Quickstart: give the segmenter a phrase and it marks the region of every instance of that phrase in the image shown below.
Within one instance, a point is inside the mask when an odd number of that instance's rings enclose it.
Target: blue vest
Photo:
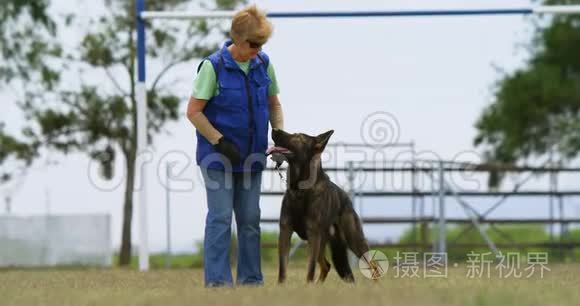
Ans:
[[[228,40],[220,50],[212,54],[207,58],[212,63],[216,76],[219,91],[219,95],[211,98],[206,105],[203,112],[211,124],[230,141],[238,147],[243,161],[225,168],[223,161],[206,138],[196,131],[197,143],[196,162],[200,167],[220,170],[229,169],[234,172],[260,171],[264,169],[266,162],[265,152],[268,144],[269,117],[268,90],[271,80],[267,74],[269,59],[265,53],[259,52],[258,56],[250,61],[249,70],[247,75],[241,70],[231,55],[227,48],[232,42]]]

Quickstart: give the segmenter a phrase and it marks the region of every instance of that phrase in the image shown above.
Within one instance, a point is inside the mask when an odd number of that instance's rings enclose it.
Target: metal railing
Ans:
[[[564,241],[569,238],[569,229],[572,224],[580,224],[580,218],[564,218],[564,198],[580,196],[580,190],[558,190],[558,173],[580,173],[580,168],[566,167],[544,167],[526,166],[520,167],[512,165],[463,163],[440,161],[412,160],[401,163],[411,166],[367,166],[369,162],[346,161],[346,167],[334,167],[324,168],[326,172],[333,172],[345,174],[348,182],[344,187],[348,191],[355,206],[359,201],[362,208],[362,200],[366,198],[375,198],[404,197],[411,198],[412,212],[410,217],[401,216],[393,217],[376,217],[360,216],[363,224],[411,224],[413,240],[411,243],[370,243],[375,247],[398,248],[409,248],[439,252],[445,252],[447,248],[489,247],[494,253],[499,254],[499,248],[527,248],[538,247],[553,248],[571,252],[580,246],[580,242]],[[445,179],[448,173],[465,171],[480,172],[484,173],[493,171],[541,174],[546,173],[549,177],[549,190],[519,190],[527,179],[510,191],[455,191]],[[548,197],[549,213],[548,218],[488,218],[489,214],[503,204],[510,197]],[[372,190],[355,189],[355,177],[358,172],[372,172],[411,173],[412,190],[404,191]],[[549,226],[550,241],[520,243],[495,226],[504,224],[544,224]],[[491,208],[484,212],[479,212],[464,199],[473,197],[502,197]],[[446,198],[454,198],[465,211],[467,218],[450,218],[446,216]],[[478,230],[485,243],[457,243],[464,234],[474,228]],[[432,179],[431,190],[420,189],[416,184],[416,176],[422,172]],[[488,236],[482,225],[486,224],[509,242],[496,244]],[[464,225],[463,231],[453,239],[447,239],[446,224]],[[425,200],[430,196],[438,206],[437,215],[425,216]],[[437,228],[438,233],[432,244],[428,242],[427,232],[429,227]],[[282,196],[285,191],[262,191],[263,196]],[[277,218],[263,218],[261,223],[270,224],[279,222]],[[560,227],[559,240],[554,239],[556,234],[554,228],[556,224]],[[419,161],[423,165],[427,162],[434,166],[417,166]],[[374,161],[373,164],[384,164],[385,161]],[[559,212],[559,218],[555,213],[557,205]],[[266,171],[274,171],[273,167]]]

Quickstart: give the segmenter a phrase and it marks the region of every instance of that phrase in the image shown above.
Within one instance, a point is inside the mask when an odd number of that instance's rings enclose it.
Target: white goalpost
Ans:
[[[520,8],[501,9],[465,9],[443,10],[413,10],[391,11],[339,11],[317,12],[313,11],[307,12],[274,12],[268,13],[268,17],[273,18],[362,18],[411,17],[461,16],[472,15],[521,15],[544,14],[580,14],[580,5],[560,5],[556,6],[540,6]],[[145,77],[146,65],[146,51],[145,42],[146,32],[144,20],[149,19],[193,19],[210,18],[227,19],[232,17],[235,13],[234,11],[177,12],[168,12],[146,11],[145,0],[136,0],[137,45],[138,81],[135,87],[137,98],[137,150],[138,156],[145,153],[147,149],[147,120],[146,113],[147,109]],[[139,190],[137,199],[139,224],[139,271],[147,271],[149,267],[148,213],[146,179],[147,165],[141,166],[141,186]]]

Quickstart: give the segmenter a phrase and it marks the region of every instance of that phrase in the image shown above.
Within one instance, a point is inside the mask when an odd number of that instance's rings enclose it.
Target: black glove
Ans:
[[[231,142],[227,140],[222,136],[219,140],[217,144],[213,145],[214,149],[218,152],[224,155],[230,161],[232,165],[235,165],[241,162],[241,158],[240,153],[236,145]]]

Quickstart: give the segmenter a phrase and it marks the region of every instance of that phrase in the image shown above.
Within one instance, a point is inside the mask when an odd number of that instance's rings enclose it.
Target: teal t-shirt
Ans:
[[[209,60],[204,60],[197,76],[194,81],[192,97],[202,100],[207,100],[219,94],[219,90],[217,84],[216,75],[213,66]],[[268,92],[268,96],[274,96],[279,94],[279,89],[273,65],[270,62],[267,68],[267,74],[273,82],[269,85]],[[247,74],[249,70],[249,65],[250,61],[242,62],[235,61],[243,72]]]

